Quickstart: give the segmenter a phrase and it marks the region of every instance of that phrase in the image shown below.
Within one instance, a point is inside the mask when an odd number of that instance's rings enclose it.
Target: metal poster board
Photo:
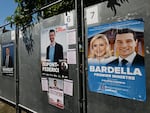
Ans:
[[[6,43],[1,45],[2,51],[2,61],[1,59],[2,63],[1,62],[2,65],[2,71],[3,75],[9,76],[13,76],[14,72],[14,43],[12,42],[8,43]]]
[[[68,45],[67,42],[67,29],[66,25],[62,25],[64,26],[59,26],[46,28],[41,31],[41,54],[42,72],[42,76],[52,77],[59,78],[68,78],[68,71],[67,54]]]
[[[96,26],[88,27],[88,78],[89,90],[93,92],[101,93],[115,96],[120,97],[132,99],[141,101],[145,101],[146,99],[145,71],[144,54],[145,56],[144,49],[144,23],[142,19],[131,19],[133,20],[129,20],[116,22]]]

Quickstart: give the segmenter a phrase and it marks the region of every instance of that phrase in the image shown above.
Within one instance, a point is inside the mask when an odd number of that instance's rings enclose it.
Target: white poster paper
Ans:
[[[15,30],[14,30],[12,31],[11,32],[11,40],[15,40]]]
[[[76,50],[74,49],[69,49],[67,54],[68,64],[76,64]]]
[[[41,78],[42,90],[43,91],[48,91],[48,79],[46,78]]]
[[[64,94],[66,94],[72,96],[73,96],[73,81],[72,80],[64,79]]]
[[[76,30],[74,29],[72,30],[68,30],[67,33],[67,41],[68,45],[76,44]]]

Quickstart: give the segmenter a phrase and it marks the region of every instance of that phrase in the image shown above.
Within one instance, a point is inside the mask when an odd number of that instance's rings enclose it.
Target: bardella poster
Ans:
[[[89,27],[88,30],[88,78],[89,90],[93,92],[101,93],[115,96],[120,97],[132,99],[141,101],[145,101],[146,99],[146,89],[145,76],[144,45],[144,23],[142,19],[132,19],[134,20],[129,20],[116,22],[107,24],[103,24],[98,26]]]

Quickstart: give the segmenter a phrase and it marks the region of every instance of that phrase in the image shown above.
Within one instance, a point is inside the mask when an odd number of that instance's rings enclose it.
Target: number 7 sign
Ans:
[[[91,7],[86,10],[86,14],[87,24],[93,24],[98,22],[98,6],[93,6],[95,7]]]

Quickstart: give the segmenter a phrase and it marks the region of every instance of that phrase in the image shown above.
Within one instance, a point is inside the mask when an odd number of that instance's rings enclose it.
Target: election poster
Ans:
[[[67,40],[67,29],[66,25],[62,25],[64,26],[57,26],[53,27],[45,28],[41,30],[41,58],[42,72],[42,76],[52,77],[57,78],[68,78],[68,71],[67,54],[68,47]]]
[[[1,45],[2,50],[1,48],[2,52],[2,58],[1,56],[2,60],[1,59],[2,63],[1,61],[2,67],[2,71],[3,75],[9,76],[13,76],[14,72],[14,43],[12,42],[8,43],[6,43]]]
[[[141,101],[145,101],[146,99],[146,84],[145,80],[146,76],[145,72],[144,43],[144,21],[141,19],[131,19],[133,20],[128,20],[99,25],[97,26],[88,27],[88,37],[87,35],[88,41],[88,80],[89,90],[93,92],[101,93],[115,96],[125,98]]]
[[[64,95],[63,84],[63,80],[54,78],[49,78],[49,85],[48,98],[49,104],[53,105],[61,109],[64,109]]]

